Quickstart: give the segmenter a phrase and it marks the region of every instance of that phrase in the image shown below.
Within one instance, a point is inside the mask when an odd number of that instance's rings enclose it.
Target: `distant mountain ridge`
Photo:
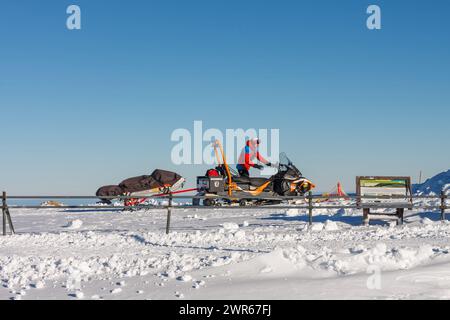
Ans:
[[[413,194],[429,195],[436,194],[436,195],[440,194],[443,189],[447,194],[450,194],[450,170],[438,174],[435,176],[426,180],[423,184],[413,184]]]

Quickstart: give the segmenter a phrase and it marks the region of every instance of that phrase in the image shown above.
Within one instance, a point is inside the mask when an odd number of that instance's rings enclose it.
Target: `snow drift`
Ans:
[[[450,194],[450,169],[437,175],[431,178],[426,180],[423,184],[417,184],[413,185],[413,193],[421,195],[439,195],[443,190],[446,194]]]

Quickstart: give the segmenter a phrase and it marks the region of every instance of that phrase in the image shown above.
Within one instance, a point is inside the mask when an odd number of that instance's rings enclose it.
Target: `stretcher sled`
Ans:
[[[174,172],[158,169],[150,175],[145,175],[129,178],[116,185],[103,186],[97,190],[96,195],[103,203],[110,203],[115,197],[126,196],[132,197],[124,201],[124,206],[134,206],[142,203],[146,201],[148,197],[171,194],[178,191],[183,187],[185,180],[183,177]]]

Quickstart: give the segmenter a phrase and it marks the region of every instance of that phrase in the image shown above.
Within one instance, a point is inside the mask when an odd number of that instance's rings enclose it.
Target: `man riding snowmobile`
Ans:
[[[208,206],[223,205],[232,205],[238,203],[241,205],[259,205],[280,203],[283,199],[265,199],[266,197],[287,196],[301,196],[313,189],[315,186],[311,181],[303,177],[301,173],[289,159],[285,154],[280,154],[281,161],[276,166],[277,172],[269,178],[248,176],[248,168],[256,166],[250,161],[255,157],[259,160],[267,165],[271,165],[268,161],[261,157],[257,151],[256,147],[259,143],[254,140],[253,158],[251,155],[250,141],[247,145],[249,148],[244,149],[243,156],[244,160],[238,168],[241,172],[241,175],[231,169],[227,163],[225,154],[222,145],[218,139],[212,143],[217,162],[217,166],[213,169],[208,169],[204,176],[197,176],[197,195],[203,197],[203,205]],[[200,199],[193,199],[193,205],[200,205]],[[246,171],[242,172],[243,167]],[[244,162],[247,157],[247,163]]]
[[[263,166],[252,161],[255,158],[262,163],[269,167],[273,166],[269,161],[262,157],[258,149],[260,142],[259,138],[255,138],[246,141],[246,144],[241,153],[236,167],[240,176],[249,177],[249,169],[252,167],[261,170]]]

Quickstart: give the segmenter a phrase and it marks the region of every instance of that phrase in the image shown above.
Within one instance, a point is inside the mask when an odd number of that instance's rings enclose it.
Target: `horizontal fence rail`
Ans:
[[[317,199],[402,199],[406,200],[413,199],[440,199],[442,195],[413,195],[409,196],[395,195],[388,196],[352,195],[343,196],[335,195],[313,195],[297,196],[276,196],[268,197],[245,195],[247,196],[236,195],[231,197],[225,196],[217,196],[223,199],[259,199],[263,200],[267,199],[278,200],[302,200],[310,198]],[[172,195],[169,193],[164,195],[144,194],[139,194],[139,196],[126,195],[120,196],[94,196],[90,195],[86,196],[77,196],[57,195],[53,196],[49,195],[38,195],[12,196],[8,195],[7,199],[43,199],[41,200],[50,199],[101,199],[132,199],[136,198],[161,199],[168,198],[177,199],[210,198],[210,196],[188,195],[182,196]],[[443,197],[449,198],[448,194]]]
[[[441,221],[446,219],[445,213],[448,208],[446,201],[450,197],[443,192],[439,195],[419,195],[403,196],[399,195],[385,196],[367,196],[349,195],[345,196],[331,195],[314,195],[310,192],[307,196],[275,196],[271,197],[243,196],[238,195],[230,197],[226,196],[217,196],[217,198],[230,201],[243,200],[268,200],[283,201],[287,200],[296,201],[305,201],[304,205],[296,203],[288,205],[274,204],[270,205],[246,206],[212,206],[190,205],[175,203],[173,201],[178,199],[189,200],[198,200],[211,199],[211,196],[201,196],[197,195],[187,196],[181,196],[173,195],[169,193],[165,195],[143,194],[136,196],[127,195],[119,196],[102,196],[101,199],[115,200],[140,199],[162,199],[167,200],[167,204],[159,204],[155,205],[147,204],[140,204],[133,206],[107,204],[85,205],[63,205],[59,206],[43,205],[8,205],[6,200],[61,200],[65,199],[78,200],[85,200],[100,199],[96,196],[73,196],[59,195],[53,196],[49,195],[35,196],[37,195],[15,196],[8,196],[3,191],[2,198],[3,228],[3,235],[6,235],[6,225],[8,222],[11,234],[15,233],[9,209],[105,209],[128,210],[144,209],[167,210],[167,214],[166,233],[169,233],[172,210],[177,209],[230,209],[243,208],[252,210],[256,209],[260,210],[277,209],[303,209],[308,210],[309,218],[309,224],[312,224],[313,213],[314,209],[361,209],[365,210],[376,209],[395,209],[399,210],[407,209],[440,210],[441,214]],[[322,202],[314,202],[314,200],[321,200],[325,201],[336,200],[346,200],[350,202],[346,204],[335,204],[327,205]],[[420,199],[429,200],[437,200],[436,204],[420,203],[413,202]],[[402,200],[402,202],[382,202],[387,200]],[[374,215],[388,215],[381,213],[370,213]],[[364,200],[373,200],[373,202],[361,202]]]

